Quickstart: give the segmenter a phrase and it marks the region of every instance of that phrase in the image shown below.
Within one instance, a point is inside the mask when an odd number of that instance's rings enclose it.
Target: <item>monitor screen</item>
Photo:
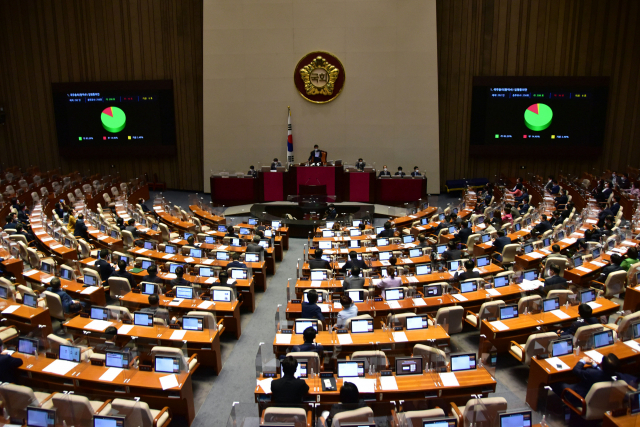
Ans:
[[[69,361],[80,363],[80,348],[72,346],[60,345],[59,348],[59,359]]]
[[[537,280],[538,276],[538,274],[536,270],[534,269],[535,270],[530,270],[524,271],[524,272],[523,276],[525,280],[532,281],[533,281]]]
[[[395,363],[395,372],[397,376],[404,375],[415,375],[422,374],[423,371],[422,367],[422,363],[423,359],[420,357],[416,357],[414,358],[396,358]]]
[[[629,405],[631,414],[635,414],[640,413],[640,392],[634,392],[629,394],[629,400],[630,398]]]
[[[258,225],[258,219],[256,218],[248,218],[248,224],[251,225]]]
[[[532,427],[532,415],[531,411],[524,411],[520,412],[505,413],[499,414],[500,418],[500,423],[499,427]]]
[[[275,220],[271,222],[271,226],[272,228],[277,230],[278,229],[281,227],[281,221],[275,221]]]
[[[427,297],[437,297],[442,295],[443,291],[443,287],[440,285],[425,285],[423,288],[423,294]]]
[[[410,249],[409,254],[410,258],[413,258],[422,257],[423,255],[422,249],[418,248],[414,249]]]
[[[557,234],[557,239],[558,241],[564,239],[564,231],[559,231]]]
[[[231,302],[231,294],[232,290],[230,289],[228,290],[214,289],[212,293],[212,297],[213,301],[222,302]]]
[[[413,235],[405,235],[407,236],[403,236],[403,243],[407,244],[415,241],[415,239]]]
[[[151,250],[155,250],[156,246],[155,242],[149,241],[145,241],[143,246],[145,250],[146,249]]]
[[[215,242],[215,238],[212,236],[206,236],[204,239],[204,243],[209,244],[214,244]]]
[[[125,416],[113,416],[97,415],[93,415],[93,427],[125,427]]]
[[[437,254],[441,254],[445,252],[447,249],[447,245],[438,245],[437,244],[436,249]]]
[[[119,233],[115,230],[111,230],[111,234],[110,232],[111,238],[116,239],[120,238],[119,237]]]
[[[96,285],[96,280],[94,276],[90,275],[86,275],[83,277],[83,281],[85,285],[94,286]]]
[[[333,230],[323,230],[322,233],[322,237],[328,238],[329,237],[334,237],[335,234]]]
[[[356,237],[357,236],[361,236],[362,234],[361,230],[359,229],[351,229],[350,232],[350,236]]]
[[[241,246],[240,243],[240,239],[238,238],[231,238],[230,246]]]
[[[176,298],[183,299],[192,299],[193,297],[193,288],[184,286],[176,286],[174,289]]]
[[[219,233],[220,232],[226,233],[227,231],[227,226],[225,225],[218,225],[217,229]]]
[[[65,238],[64,242],[64,246],[68,247],[66,248],[71,248],[72,244],[71,246],[71,240],[69,238]]]
[[[353,220],[352,222],[352,226],[355,227],[359,227],[362,222],[362,220]]]
[[[393,255],[391,251],[382,251],[384,252],[379,252],[379,260],[382,261],[388,261],[392,256]]]
[[[566,339],[556,340],[551,342],[551,351],[552,357],[557,357],[572,353],[573,351],[573,341],[571,337]]]
[[[428,316],[413,316],[409,317],[406,317],[406,330],[411,330],[428,329]]]
[[[295,334],[303,334],[305,330],[309,327],[311,327],[318,331],[318,322],[314,320],[295,320]]]
[[[53,270],[53,268],[51,264],[46,262],[42,262],[41,264],[41,268],[43,272],[50,274]]]
[[[231,278],[238,280],[238,279],[242,280],[247,279],[247,274],[248,274],[246,269],[240,269],[234,268],[230,270],[231,274]]]
[[[33,308],[37,308],[37,296],[30,294],[24,293],[23,296],[23,304]]]
[[[361,246],[360,240],[352,240],[350,241],[349,242],[349,247],[352,248],[357,248],[361,247],[360,244]]]
[[[453,260],[455,261],[447,261],[447,269],[450,271],[456,271],[461,265],[461,261],[457,260]]]
[[[339,361],[337,364],[337,375],[339,378],[352,377],[363,377],[365,374],[364,365],[364,361]]]
[[[294,377],[297,378],[308,378],[307,366],[307,362],[302,362],[298,361],[298,362],[295,374],[294,372]],[[281,377],[284,377],[284,373],[282,365],[281,366]]]
[[[8,293],[8,288],[5,286],[0,286],[0,298],[5,299],[7,299]]]
[[[175,357],[163,356],[155,356],[155,371],[165,373],[180,373],[180,362],[179,358]]]
[[[129,357],[127,353],[116,351],[106,351],[105,358],[105,367],[123,368],[127,369],[129,362]]]
[[[218,260],[222,260],[226,261],[229,260],[229,252],[223,251],[217,251],[216,254],[216,259]]]
[[[473,292],[477,290],[477,282],[473,281],[468,281],[466,282],[461,282],[460,285],[460,293],[464,293]]]
[[[319,248],[324,250],[325,249],[331,249],[332,245],[332,242],[330,241],[319,241],[318,244]]]
[[[56,423],[56,413],[55,409],[44,409],[37,407],[27,407],[27,412],[26,427],[55,427]]]
[[[373,332],[373,319],[358,319],[351,321],[351,333],[362,333]]]
[[[595,260],[600,257],[601,252],[601,248],[599,247],[597,247],[592,250],[592,259]]]
[[[185,232],[183,238],[183,240],[187,240],[189,237],[193,236],[193,233]]]
[[[182,319],[182,330],[200,331],[204,330],[203,329],[203,317],[183,316]]]
[[[524,254],[528,254],[533,251],[533,245],[531,244],[526,244],[524,247]]]
[[[522,227],[521,223],[515,223],[514,227],[514,231],[516,232],[520,231]],[[525,251],[526,251],[526,247],[525,246]],[[528,252],[524,252],[526,253]]]
[[[251,234],[251,230],[248,228],[244,227],[240,227],[239,234],[242,235],[247,235]]]
[[[157,294],[158,293],[158,289],[157,284],[149,282],[142,282],[140,285],[142,294],[147,295]]]
[[[154,231],[158,231],[158,225],[157,223],[153,223],[151,226],[151,229]]]
[[[509,282],[508,281],[508,277],[506,276],[502,276],[498,277],[495,277],[494,280],[494,288],[497,288],[507,286]]]
[[[318,281],[327,280],[327,271],[325,270],[311,270],[310,275],[311,280],[314,281]]]
[[[633,322],[631,326],[633,333],[634,340],[640,338],[640,322]]]
[[[318,298],[317,303],[322,303],[323,301],[323,293],[317,293]],[[303,301],[307,303],[309,302],[308,299],[307,294],[308,296],[308,291],[305,291],[303,294]]]
[[[199,270],[199,276],[204,277],[213,277],[214,275],[214,270],[210,267],[200,267]]]
[[[400,300],[404,299],[404,290],[402,289],[387,289],[383,292],[385,292],[385,300],[389,301],[393,301]]]
[[[423,275],[430,274],[432,271],[431,264],[422,264],[420,265],[416,265],[416,275]]]
[[[433,419],[429,418],[422,421],[422,427],[457,427],[457,422],[456,418],[445,418]]]
[[[153,314],[149,313],[139,312],[135,312],[134,315],[134,325],[139,326],[153,326]]]
[[[259,254],[257,253],[246,253],[245,256],[245,261],[248,262],[259,262]]]
[[[556,298],[552,298],[544,299],[543,302],[543,312],[547,312],[555,310],[559,308],[559,299],[557,296]]]
[[[386,238],[379,238],[378,240],[377,238],[376,245],[379,246],[388,246],[389,244],[389,240]]]
[[[165,253],[170,254],[176,254],[177,251],[176,246],[170,245],[166,245],[165,248]]]
[[[362,290],[357,291],[359,290],[354,291],[350,290],[347,290],[346,293],[352,300],[355,303],[363,302],[364,300],[364,291]]]
[[[171,274],[175,274],[177,268],[179,267],[183,267],[184,270],[184,265],[182,264],[175,264],[173,263],[169,265],[169,271]]]
[[[484,267],[490,265],[491,261],[489,256],[481,256],[476,258],[476,263],[477,267]]]
[[[377,235],[384,230],[384,227],[380,226],[381,227],[376,227],[375,230],[375,234]]]
[[[33,355],[37,351],[38,347],[38,342],[36,339],[24,338],[20,337],[18,340],[18,352],[20,353]]]
[[[91,319],[97,320],[101,320],[106,321],[109,317],[109,313],[108,309],[101,307],[93,307],[92,306],[90,315]]]
[[[455,234],[457,230],[455,226],[449,226],[448,230],[449,232],[449,234]]]
[[[332,229],[335,223],[334,221],[327,221],[325,225],[325,228],[328,229]]]
[[[582,266],[583,262],[583,260],[582,256],[575,256],[574,258],[573,256],[573,260],[574,268],[576,268]]]
[[[482,243],[486,243],[490,241],[491,239],[491,235],[489,234],[483,234],[481,237],[481,239]]]
[[[202,249],[198,248],[191,248],[190,251],[189,256],[195,258],[202,258]]]
[[[606,330],[601,332],[596,333],[593,335],[594,341],[594,347],[599,348],[611,345],[613,344],[613,330]]]
[[[72,271],[67,269],[61,269],[61,277],[67,280],[72,280]]]
[[[587,290],[584,290],[580,292],[580,302],[582,303],[586,303],[590,302],[595,301],[595,290],[591,289]]]
[[[470,370],[476,369],[476,354],[471,353],[469,354],[464,354],[452,355],[450,359],[451,372],[459,371]]]
[[[268,239],[262,239],[257,243],[261,246],[266,249],[268,249],[270,245],[270,240]]]
[[[518,317],[518,306],[515,304],[511,305],[508,305],[500,307],[500,320],[505,320],[513,318]]]

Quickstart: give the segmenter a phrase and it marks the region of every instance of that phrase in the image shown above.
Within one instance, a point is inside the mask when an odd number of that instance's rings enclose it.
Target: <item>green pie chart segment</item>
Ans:
[[[553,116],[553,112],[550,107],[545,104],[539,103],[532,105],[528,107],[524,114],[525,123],[528,128],[534,131],[541,131],[547,129],[550,125],[552,121]]]
[[[101,115],[101,119],[103,127],[109,132],[114,133],[120,132],[125,128],[126,122],[126,115],[120,108],[116,107],[109,107],[104,109]]]

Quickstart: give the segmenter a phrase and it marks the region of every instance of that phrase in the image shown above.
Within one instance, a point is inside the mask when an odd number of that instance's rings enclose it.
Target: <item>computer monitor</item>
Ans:
[[[557,241],[559,241],[563,239],[564,239],[565,235],[564,231],[561,230],[560,232],[559,230],[556,236]]]
[[[106,226],[105,224],[101,224],[99,228],[99,230],[102,234],[106,234]],[[49,234],[51,234],[50,232]]]
[[[555,340],[551,342],[551,353],[552,357],[558,357],[569,354],[573,353],[573,342],[572,338],[567,338],[565,339]]]
[[[182,286],[176,286],[175,288],[174,286],[175,297],[181,299],[193,299],[194,297],[194,291],[192,287]]]
[[[375,228],[375,234],[377,235],[384,230],[384,227],[382,226],[380,226]]]
[[[259,254],[257,253],[245,253],[245,261],[248,262],[259,262]]]
[[[352,319],[350,324],[351,328],[351,333],[364,333],[373,332],[373,319]]]
[[[155,356],[155,372],[170,373],[180,373],[180,360],[178,357],[164,356]]]
[[[332,247],[332,242],[330,241],[319,241],[318,244],[319,249],[324,249],[322,250],[331,249]]]
[[[318,321],[316,320],[297,320],[297,318],[294,322],[294,328],[295,334],[303,334],[306,329],[310,327],[314,328],[317,333],[318,329]]]
[[[499,427],[532,427],[532,415],[531,411],[522,411],[518,412],[510,412],[499,414],[500,422]]]
[[[452,372],[468,370],[472,370],[476,369],[476,353],[468,353],[464,354],[451,355],[450,359],[451,371]]]
[[[586,303],[590,302],[595,301],[596,297],[596,294],[594,289],[587,289],[589,290],[584,290],[580,291],[580,302],[582,303]]]
[[[404,290],[401,288],[397,289],[386,289],[384,290],[385,296],[385,300],[388,301],[392,301],[403,300],[405,296],[404,294]]]
[[[214,289],[212,292],[212,297],[213,301],[220,302],[231,302],[231,296],[232,290],[230,289],[226,290],[220,289]]]
[[[560,298],[557,297],[553,298],[548,298],[543,300],[543,312],[547,312],[555,310],[559,308],[559,299]]]
[[[409,253],[409,257],[412,258],[422,257],[423,256],[423,252],[422,249],[418,248],[413,248],[415,249],[410,249]]]
[[[546,247],[550,246],[551,242],[551,239],[548,237],[547,237],[543,239],[543,247]]]
[[[20,353],[33,355],[37,352],[38,346],[38,340],[29,338],[19,337],[18,340],[18,347],[17,351]]]
[[[450,260],[452,261],[447,261],[447,270],[452,271],[456,271],[462,263],[460,260]]]
[[[521,223],[515,223],[514,228],[514,232],[516,232],[520,231],[522,227]]]
[[[428,329],[428,316],[411,316],[406,318],[406,330],[413,330]]]
[[[327,238],[333,237],[335,236],[335,232],[332,230],[323,230],[322,233],[322,237]]]
[[[352,226],[355,227],[359,227],[362,222],[362,220],[353,220],[352,222]]]
[[[445,215],[444,213],[440,213],[438,216],[438,220],[441,221],[445,219]]]
[[[166,245],[165,248],[165,253],[168,254],[175,254],[177,253],[177,249],[176,246],[172,245]]]
[[[506,286],[509,284],[508,277],[509,276],[502,276],[498,277],[494,277],[494,288],[498,288]]]
[[[81,349],[77,347],[64,345],[59,345],[59,359],[78,363],[80,362],[81,354]]]
[[[229,271],[231,271],[231,278],[238,280],[246,280],[248,276],[248,272],[247,269],[243,269],[233,268]]]
[[[55,427],[56,423],[56,413],[55,409],[45,409],[38,407],[32,407],[30,406],[26,408],[27,410],[26,427]]]
[[[311,270],[310,273],[310,277],[312,281],[318,281],[327,280],[327,271],[325,270]]]
[[[7,286],[1,285],[0,286],[0,298],[4,299],[8,299],[7,298],[9,294],[9,290]]]
[[[47,262],[41,262],[41,270],[46,273],[51,274],[51,273],[53,270],[53,265]]]
[[[268,249],[270,246],[270,239],[262,239],[257,243],[261,246],[266,249]],[[271,237],[269,236],[271,235],[267,236],[265,233],[265,237]],[[265,230],[268,231],[270,230]]]
[[[345,292],[347,296],[351,298],[352,302],[355,303],[363,302],[364,300],[364,291],[362,290],[358,290],[352,291],[354,290],[348,290]]]
[[[633,334],[634,339],[636,339],[640,338],[640,321],[636,321],[638,322],[633,322],[631,325],[631,327]]]
[[[443,245],[437,245],[436,247],[436,251],[439,256],[447,250],[447,245],[445,244]]]
[[[175,274],[176,270],[178,267],[182,267],[184,269],[185,266],[182,264],[178,264],[173,263],[169,264],[169,271],[171,274]]]
[[[152,241],[145,241],[142,248],[150,250],[155,250],[156,248],[156,243]]]
[[[574,268],[576,268],[582,266],[583,262],[583,260],[582,256],[579,256],[579,255],[572,258],[574,266]]]
[[[455,234],[457,232],[457,228],[453,225],[451,226],[449,226],[448,229],[449,234]]]
[[[110,234],[111,238],[115,239],[119,239],[119,235],[118,231],[114,230],[113,231],[112,229]]]
[[[182,316],[182,330],[200,331],[204,330],[203,329],[203,317],[195,316]]]
[[[70,238],[65,238],[64,241],[64,246],[68,248],[71,248],[72,246],[72,242]]]
[[[357,229],[353,229],[349,230],[349,233],[351,237],[355,237],[360,236],[362,235],[362,231],[358,228]]]
[[[105,321],[109,319],[109,311],[107,308],[101,307],[92,307],[91,310],[90,315],[91,319],[97,320],[101,320]]]
[[[67,280],[72,280],[73,278],[73,276],[72,271],[65,268],[64,268],[60,270],[61,277]]]
[[[365,373],[364,364],[366,363],[363,361],[337,361],[337,374],[338,378],[359,377],[364,377]]]
[[[629,393],[629,406],[631,414],[636,414],[640,413],[640,392],[632,392],[634,393]]]
[[[418,375],[422,374],[423,370],[422,365],[423,359],[420,357],[414,357],[410,358],[395,358],[395,370],[396,376],[411,375]]]
[[[593,335],[594,343],[594,348],[599,348],[611,345],[614,343],[613,336],[613,331],[609,329],[599,332],[598,332]]]
[[[248,224],[251,225],[258,225],[258,219],[256,218],[248,218]]]
[[[272,228],[277,230],[278,229],[281,227],[281,221],[275,221],[275,220],[271,222],[271,226]]]
[[[431,264],[419,264],[421,265],[416,265],[416,275],[423,275],[430,274],[432,271]]]
[[[528,254],[532,252],[533,250],[533,244],[526,244],[524,247],[524,254]]]
[[[592,259],[595,260],[600,257],[601,253],[601,248],[599,247],[594,247],[592,251]]]
[[[528,227],[531,223],[532,220],[531,217],[527,217],[524,221],[525,225],[526,226]]]
[[[90,275],[87,275],[83,276],[83,281],[85,285],[90,286],[95,286],[96,284],[96,280],[94,276]]]
[[[384,252],[379,252],[379,260],[382,261],[388,261],[393,255],[394,254],[390,251],[382,251]]]
[[[153,326],[153,314],[151,313],[139,312],[134,312],[134,325],[139,326]]]
[[[360,240],[350,240],[349,243],[349,247],[352,248],[357,248],[361,247],[361,243]]]
[[[476,224],[482,224],[485,220],[484,216],[480,216],[476,218]]]
[[[530,269],[532,270],[525,270],[523,273],[523,277],[524,279],[529,281],[533,281],[537,280],[538,276],[538,272],[534,269]]]
[[[326,221],[325,226],[326,229],[332,229],[335,223],[335,221]]]
[[[216,259],[218,260],[222,260],[226,261],[229,260],[229,252],[223,251],[217,251],[216,254]]]
[[[202,258],[202,249],[198,248],[191,248],[189,254],[190,257],[197,258]]]
[[[488,256],[478,256],[476,259],[476,266],[479,267],[483,267],[487,266],[491,264],[491,261],[490,256],[486,255]]]
[[[214,277],[215,273],[214,274],[214,269],[210,267],[200,267],[198,272],[199,276],[204,277]]]
[[[230,246],[237,246],[237,247],[241,246],[239,238],[231,238],[230,241]]]
[[[251,230],[248,228],[244,227],[240,227],[239,234],[242,235],[249,235],[251,234]]]
[[[422,427],[457,427],[457,418],[428,418],[422,420]]]
[[[318,298],[317,303],[322,303],[323,301],[323,293],[319,293],[317,294]],[[308,292],[304,292],[303,295],[303,301],[307,303],[309,302],[308,299]]]
[[[427,225],[429,222],[428,218],[423,218],[420,220],[420,224],[423,225]]]
[[[294,372],[294,377],[296,378],[300,378],[304,379],[308,378],[308,374],[307,367],[308,362],[302,362],[298,361],[298,362],[295,374]],[[284,377],[284,373],[282,365],[281,366],[281,378]]]
[[[35,295],[24,293],[23,296],[23,304],[30,307],[35,308],[37,308],[37,296]]]
[[[186,240],[190,237],[194,235],[193,233],[185,232],[183,238],[185,240]]]
[[[152,223],[151,228],[151,230],[156,231],[158,231],[158,224],[156,223]]]
[[[615,239],[612,239],[607,242],[608,251],[614,249],[615,245]]]
[[[125,427],[125,416],[115,416],[97,415],[93,415],[93,427]]]
[[[425,297],[437,297],[442,296],[443,291],[443,287],[440,285],[424,285],[423,288],[423,293]]]
[[[227,231],[227,226],[225,225],[218,225],[217,229],[219,233],[220,232],[226,233]]]
[[[403,243],[406,244],[412,243],[415,241],[415,237],[412,235],[407,235],[403,236]]]
[[[518,308],[517,304],[512,304],[510,305],[501,306],[500,309],[500,320],[505,320],[513,318],[518,317]]]
[[[481,237],[481,241],[482,243],[486,243],[490,241],[491,239],[491,235],[489,234],[482,234]]]
[[[389,244],[389,239],[387,238],[378,238],[376,242],[376,246],[388,246]]]
[[[105,353],[105,366],[107,367],[122,368],[126,369],[129,365],[129,354],[125,352],[107,350]]]
[[[156,283],[148,282],[141,282],[140,286],[141,292],[142,294],[147,295],[157,294],[159,293],[158,289],[158,285]]]
[[[477,291],[477,282],[475,281],[466,281],[460,283],[460,293],[465,293]]]
[[[212,236],[206,236],[204,239],[204,243],[209,244],[215,244],[215,238]]]

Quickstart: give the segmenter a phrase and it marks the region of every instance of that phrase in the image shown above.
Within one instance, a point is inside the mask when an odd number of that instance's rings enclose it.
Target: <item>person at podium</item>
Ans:
[[[414,166],[414,169],[412,173],[411,171],[411,176],[413,177],[417,177],[422,176],[419,170],[418,166]]]
[[[282,166],[280,162],[279,163],[278,158],[274,158],[270,168],[271,171],[276,171],[277,169],[277,167],[281,167]]]
[[[355,165],[355,168],[360,171],[364,171],[366,164],[363,160],[362,158],[359,158]]]
[[[320,150],[318,145],[314,145],[314,150],[312,151],[311,152],[308,160],[310,164],[322,164],[322,153],[324,153]]]
[[[397,176],[403,177],[406,175],[403,171],[403,168],[402,167],[398,167],[398,169],[396,173],[394,174]]]
[[[386,176],[390,176],[391,174],[386,165],[384,165],[383,168],[384,169],[380,171],[379,176],[379,177]]]

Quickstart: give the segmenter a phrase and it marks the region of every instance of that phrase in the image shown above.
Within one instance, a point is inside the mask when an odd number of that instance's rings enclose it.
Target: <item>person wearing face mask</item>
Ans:
[[[359,158],[355,165],[356,169],[362,171],[364,171],[366,164],[363,160],[362,158]]]
[[[422,175],[419,170],[418,166],[414,166],[414,170],[415,171],[411,172],[411,176],[414,177],[422,176]]]
[[[388,170],[387,166],[385,165],[384,164],[382,172],[381,170],[378,177],[387,176],[391,176],[391,174]]]
[[[397,176],[404,177],[406,175],[403,171],[402,167],[398,167],[398,169],[396,173],[394,174]]]

